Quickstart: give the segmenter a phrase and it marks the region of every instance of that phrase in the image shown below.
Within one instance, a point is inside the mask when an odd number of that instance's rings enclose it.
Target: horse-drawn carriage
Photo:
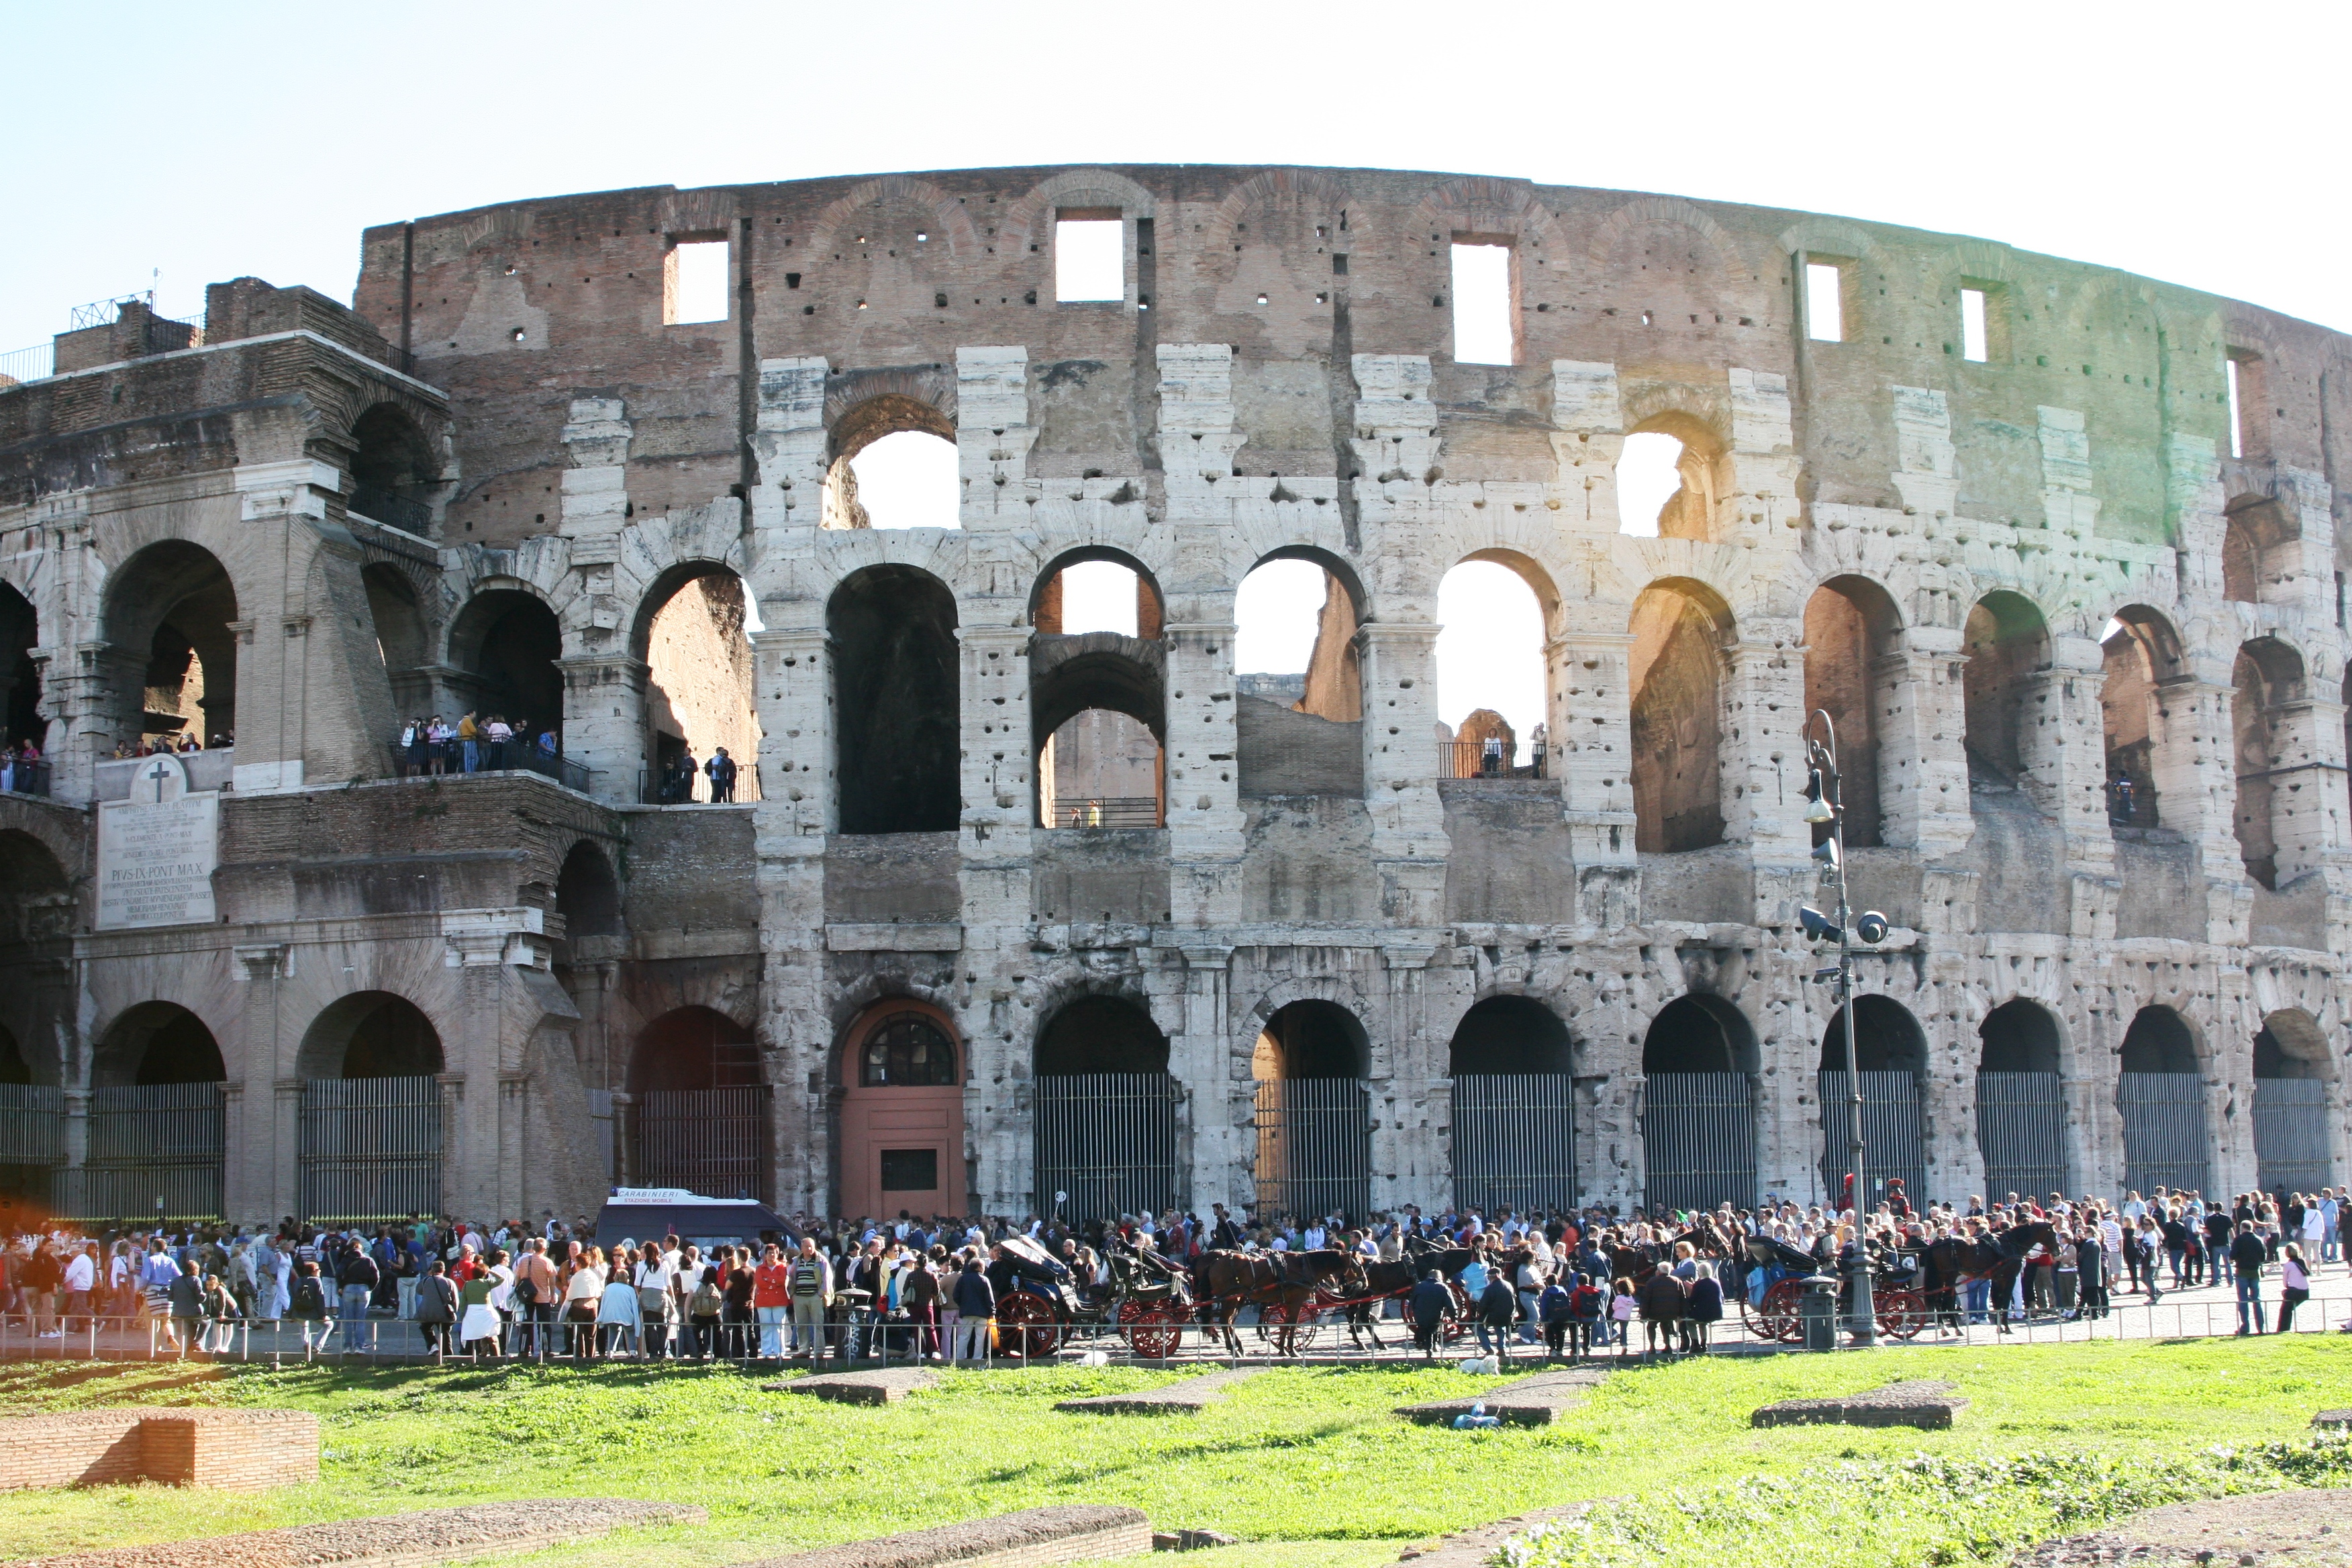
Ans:
[[[1109,1253],[1111,1285],[1107,1292],[1079,1289],[1067,1267],[1030,1237],[1013,1236],[1000,1243],[985,1271],[996,1293],[996,1340],[1000,1353],[1035,1359],[1052,1355],[1075,1330],[1110,1324],[1138,1356],[1166,1357],[1179,1348],[1183,1326],[1192,1312],[1183,1268],[1154,1253],[1117,1249]]]
[[[1829,1267],[1810,1254],[1771,1237],[1752,1236],[1745,1238],[1748,1258],[1739,1296],[1743,1322],[1752,1334],[1790,1344],[1803,1340],[1801,1307],[1805,1279]],[[1927,1324],[1928,1314],[1916,1257],[1874,1248],[1873,1269],[1876,1277],[1871,1303],[1879,1334],[1906,1341],[1916,1336]],[[1846,1310],[1846,1285],[1841,1284],[1840,1311]]]

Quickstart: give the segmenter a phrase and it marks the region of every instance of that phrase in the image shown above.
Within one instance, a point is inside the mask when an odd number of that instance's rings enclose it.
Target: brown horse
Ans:
[[[1338,1281],[1343,1294],[1353,1294],[1361,1289],[1364,1277],[1361,1262],[1347,1251],[1328,1248],[1300,1252],[1210,1252],[1201,1261],[1202,1302],[1213,1323],[1221,1328],[1230,1354],[1243,1354],[1234,1326],[1234,1312],[1241,1305],[1254,1305],[1276,1321],[1276,1350],[1282,1356],[1296,1356],[1295,1335],[1303,1311],[1328,1281]]]

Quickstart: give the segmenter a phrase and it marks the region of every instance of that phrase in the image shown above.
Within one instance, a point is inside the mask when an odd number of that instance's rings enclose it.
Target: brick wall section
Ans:
[[[924,1568],[950,1562],[963,1568],[1019,1568],[1143,1553],[1152,1550],[1149,1518],[1139,1509],[1109,1506],[1067,1505],[1030,1510],[990,1519],[814,1550],[746,1564],[742,1568]]]
[[[0,1490],[83,1485],[126,1484],[142,1480],[249,1490],[313,1481],[319,1477],[320,1428],[316,1415],[302,1412],[183,1409],[160,1412],[131,1410],[36,1415],[0,1421]]]

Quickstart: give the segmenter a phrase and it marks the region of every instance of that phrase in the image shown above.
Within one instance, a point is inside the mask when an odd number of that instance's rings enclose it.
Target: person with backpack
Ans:
[[[1517,1316],[1518,1304],[1516,1291],[1501,1271],[1492,1273],[1477,1298],[1476,1335],[1481,1352],[1499,1363],[1507,1362],[1512,1326]]]
[[[343,1352],[369,1352],[373,1349],[373,1333],[369,1319],[373,1298],[385,1279],[381,1264],[354,1240],[346,1247],[337,1265],[336,1276],[340,1291]]]
[[[285,1314],[299,1324],[305,1357],[322,1347],[330,1333],[330,1310],[317,1262],[307,1261],[299,1263]]]
[[[1607,1303],[1607,1293],[1598,1286],[1591,1273],[1579,1271],[1569,1291],[1569,1318],[1570,1359],[1590,1358],[1594,1352],[1594,1335]]]
[[[718,1352],[724,1300],[719,1288],[720,1269],[715,1264],[704,1267],[686,1304],[685,1327],[680,1353],[706,1362]]]
[[[547,1254],[547,1242],[541,1237],[529,1237],[515,1268],[509,1297],[518,1330],[512,1343],[517,1356],[545,1355],[553,1349],[558,1280],[556,1268]]]
[[[995,1304],[995,1291],[975,1253],[969,1247],[962,1253],[961,1272],[957,1276],[954,1295],[958,1314],[959,1337],[953,1355],[957,1362],[978,1363],[987,1361]]]
[[[453,1335],[461,1303],[457,1289],[448,1279],[446,1262],[435,1258],[418,1281],[415,1292],[415,1320],[423,1332],[425,1349],[438,1363],[456,1352]]]
[[[1559,1276],[1554,1276],[1546,1284],[1537,1300],[1536,1314],[1541,1325],[1548,1358],[1554,1360],[1561,1359],[1570,1322],[1570,1290]]]

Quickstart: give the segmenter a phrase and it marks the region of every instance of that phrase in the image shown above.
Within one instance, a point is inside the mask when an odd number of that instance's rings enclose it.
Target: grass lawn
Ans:
[[[2315,1409],[2352,1404],[2352,1346],[2330,1337],[1908,1351],[1862,1357],[1726,1358],[1621,1372],[1555,1427],[1474,1433],[1417,1427],[1392,1417],[1391,1406],[1492,1384],[1449,1370],[1283,1368],[1235,1386],[1225,1403],[1196,1415],[1111,1417],[1057,1415],[1055,1399],[1173,1382],[1177,1374],[1117,1367],[947,1374],[942,1387],[887,1408],[853,1407],[772,1393],[736,1372],[618,1368],[460,1372],[0,1367],[0,1410],[10,1414],[130,1402],[292,1406],[317,1411],[326,1429],[322,1481],[257,1497],[131,1487],[0,1495],[0,1559],[508,1498],[601,1495],[698,1503],[711,1511],[707,1527],[604,1541],[505,1562],[551,1565],[717,1563],[1058,1501],[1115,1501],[1142,1507],[1159,1528],[1218,1528],[1249,1543],[1194,1560],[1201,1568],[1373,1568],[1411,1542],[1537,1506],[1601,1497],[1643,1500],[1748,1485],[1726,1530],[1769,1526],[1774,1508],[1817,1509],[1801,1486],[1844,1462],[2011,1458],[2029,1452],[2126,1463],[2126,1474],[2227,1446],[2306,1439]],[[1773,1398],[1856,1391],[1900,1377],[1949,1378],[1974,1402],[1946,1434],[1818,1427],[1752,1431],[1748,1411]],[[1703,1558],[1716,1548],[1697,1541],[1654,1542],[1650,1559]],[[1881,1561],[1876,1548],[1822,1550],[1807,1554],[1822,1563]]]

